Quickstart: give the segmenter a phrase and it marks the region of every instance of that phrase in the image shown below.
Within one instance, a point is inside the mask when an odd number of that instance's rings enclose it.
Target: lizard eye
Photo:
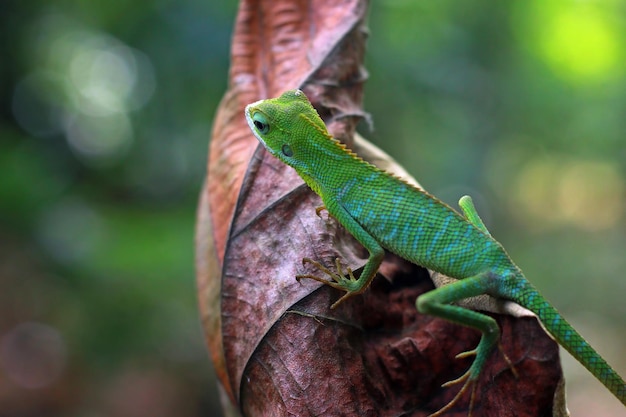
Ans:
[[[264,115],[260,113],[255,113],[252,117],[254,126],[255,126],[258,131],[262,134],[267,134],[270,130],[270,126],[267,121]]]
[[[289,157],[293,156],[293,151],[291,147],[289,146],[290,145],[284,144],[281,149],[282,153],[286,156]]]

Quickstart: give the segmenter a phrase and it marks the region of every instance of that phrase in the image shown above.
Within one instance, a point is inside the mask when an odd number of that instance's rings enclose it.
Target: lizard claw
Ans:
[[[428,417],[439,417],[451,409],[462,397],[471,385],[471,393],[468,413],[468,417],[471,417],[474,403],[476,387],[476,380],[471,377],[471,368],[458,378],[447,382],[441,386],[445,388],[463,382],[463,385],[459,391],[451,401],[439,410],[429,415]],[[470,354],[471,350],[467,352],[463,352],[462,354]]]
[[[513,363],[506,353],[504,351],[501,344],[499,342],[498,344],[498,348],[501,353],[502,354],[510,369],[516,379],[519,379],[519,375]]]
[[[315,280],[331,286],[336,283],[338,275],[334,273],[330,270],[320,263],[310,258],[306,257],[302,259],[302,265],[310,264],[325,274],[329,276],[333,280],[326,280],[310,274],[302,274],[296,275],[296,280],[299,281],[303,278],[306,278]]]
[[[302,266],[306,266],[307,263],[316,264],[316,261],[312,260],[311,258],[305,257],[301,259],[302,265]]]
[[[318,217],[321,218],[321,212],[325,210],[327,211],[327,209],[324,205],[320,205],[322,206],[316,207],[315,212]]]
[[[477,352],[477,350],[475,349],[471,349],[473,350],[465,351],[460,353],[455,356],[455,359],[463,359],[471,356],[475,356]]]

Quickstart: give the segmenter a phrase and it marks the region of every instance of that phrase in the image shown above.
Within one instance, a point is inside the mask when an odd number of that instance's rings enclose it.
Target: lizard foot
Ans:
[[[345,275],[339,258],[335,258],[335,262],[337,273],[332,271],[320,263],[309,258],[303,258],[302,261],[303,265],[310,264],[318,269],[330,278],[330,279],[321,278],[311,274],[304,274],[296,275],[296,280],[299,281],[304,278],[311,279],[332,287],[347,292],[337,301],[330,306],[332,310],[347,299],[354,295],[359,294],[354,290],[357,279],[356,279],[351,268],[347,267]]]

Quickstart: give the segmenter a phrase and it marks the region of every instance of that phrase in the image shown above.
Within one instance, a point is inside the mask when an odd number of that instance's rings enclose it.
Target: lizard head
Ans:
[[[301,174],[307,174],[307,154],[314,153],[311,132],[318,133],[330,137],[323,122],[303,92],[299,90],[288,90],[279,97],[272,99],[261,100],[246,106],[245,115],[250,128],[256,137],[272,155],[294,168]]]

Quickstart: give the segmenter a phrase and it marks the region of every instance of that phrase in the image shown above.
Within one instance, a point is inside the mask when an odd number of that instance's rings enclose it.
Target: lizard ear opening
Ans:
[[[281,149],[282,154],[287,157],[292,157],[293,155],[293,151],[291,147],[289,145],[285,144],[284,144]]]
[[[262,113],[257,112],[252,115],[252,120],[255,127],[261,134],[267,134],[270,130],[270,126],[267,122],[266,118],[265,117]]]

